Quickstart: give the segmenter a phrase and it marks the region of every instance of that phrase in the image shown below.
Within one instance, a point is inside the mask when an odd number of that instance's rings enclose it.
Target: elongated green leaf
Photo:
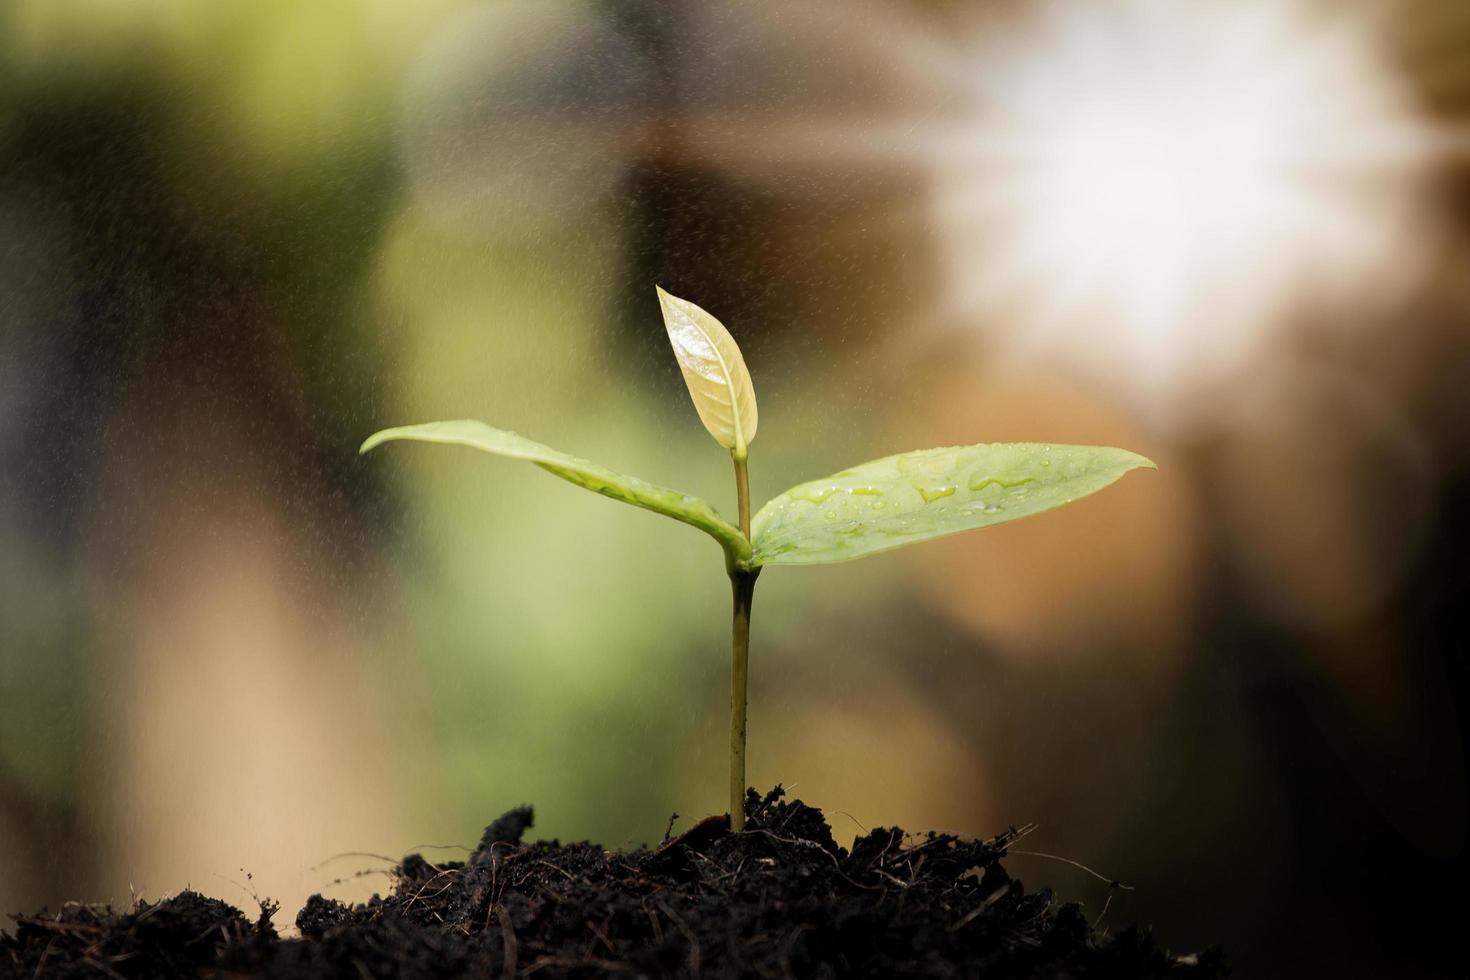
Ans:
[[[1061,506],[1105,487],[1133,468],[1155,466],[1149,459],[1125,450],[1103,447],[1017,443],[991,444],[931,449],[882,458],[825,478],[794,487],[767,503],[752,520],[753,564],[802,564],[843,561],[943,535],[1003,523]]]
[[[752,380],[736,342],[720,321],[698,306],[657,288],[666,329],[695,407],[705,427],[721,445],[743,457],[757,430],[758,414]]]
[[[403,440],[463,445],[496,455],[529,461],[563,479],[603,495],[668,516],[704,531],[720,542],[731,565],[748,563],[750,548],[739,529],[724,521],[706,501],[623,474],[532,441],[512,432],[495,428],[473,419],[435,422],[385,429],[370,436],[361,446],[360,453],[365,453],[388,441]]]

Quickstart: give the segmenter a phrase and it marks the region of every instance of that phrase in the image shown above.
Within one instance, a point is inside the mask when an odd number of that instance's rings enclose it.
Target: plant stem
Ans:
[[[750,617],[754,588],[759,568],[748,571],[730,568],[733,599],[730,757],[730,818],[732,831],[740,831],[744,825],[745,765],[747,701],[747,679]],[[750,516],[747,456],[743,446],[732,451],[736,479],[740,531],[749,541],[750,537]]]
[[[739,526],[746,539],[750,540],[750,519],[749,488],[747,464],[747,457],[745,453],[731,450],[735,468],[738,502]]]
[[[744,827],[745,766],[747,698],[747,676],[750,616],[754,589],[759,569],[749,571],[732,571],[730,575],[733,597],[732,664],[730,751],[730,818],[732,831],[739,831]]]

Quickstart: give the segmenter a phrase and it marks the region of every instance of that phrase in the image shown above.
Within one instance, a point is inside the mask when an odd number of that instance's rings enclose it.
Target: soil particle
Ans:
[[[467,862],[434,863],[412,854],[398,865],[392,893],[355,906],[314,895],[296,917],[300,938],[279,939],[270,921],[274,906],[266,902],[254,924],[230,905],[190,892],[121,912],[70,904],[57,915],[17,916],[14,935],[0,935],[0,977],[403,978],[625,977],[754,978],[1185,978],[1211,980],[1228,975],[1219,952],[1173,957],[1136,926],[1112,934],[1093,931],[1079,906],[1056,904],[1047,890],[1030,895],[999,863],[1015,831],[986,842],[878,828],[855,841],[850,852],[838,847],[820,811],[790,800],[778,788],[763,796],[748,794],[746,831],[731,835],[727,818],[709,818],[653,850],[610,852],[589,843],[523,842],[534,816],[529,806],[512,810],[493,823]]]

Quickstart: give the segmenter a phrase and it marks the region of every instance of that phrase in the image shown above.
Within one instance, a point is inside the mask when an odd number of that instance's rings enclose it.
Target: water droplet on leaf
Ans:
[[[958,488],[954,485],[930,486],[916,485],[914,489],[917,489],[926,504],[954,494]]]
[[[820,504],[824,502],[841,488],[834,485],[822,486],[809,486],[796,487],[789,491],[790,496],[816,504]]]

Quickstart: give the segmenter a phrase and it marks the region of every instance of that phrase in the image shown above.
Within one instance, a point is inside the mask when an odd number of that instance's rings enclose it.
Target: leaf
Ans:
[[[496,455],[529,461],[563,479],[608,497],[662,514],[705,531],[719,541],[731,566],[744,566],[749,560],[749,544],[738,528],[724,521],[706,501],[623,474],[532,441],[510,431],[495,428],[473,419],[435,422],[384,429],[370,436],[361,446],[360,453],[366,453],[385,442],[400,440],[463,445]]]
[[[940,536],[1007,522],[1055,508],[1106,487],[1131,469],[1155,465],[1144,457],[1124,450],[1105,447],[1016,443],[975,445],[924,450],[875,460],[823,479],[795,486],[766,504],[752,521],[753,564],[802,564],[843,561]]]
[[[744,456],[757,431],[758,415],[753,383],[740,350],[734,339],[717,319],[695,304],[674,296],[656,287],[668,336],[700,419],[716,441],[739,456]]]

